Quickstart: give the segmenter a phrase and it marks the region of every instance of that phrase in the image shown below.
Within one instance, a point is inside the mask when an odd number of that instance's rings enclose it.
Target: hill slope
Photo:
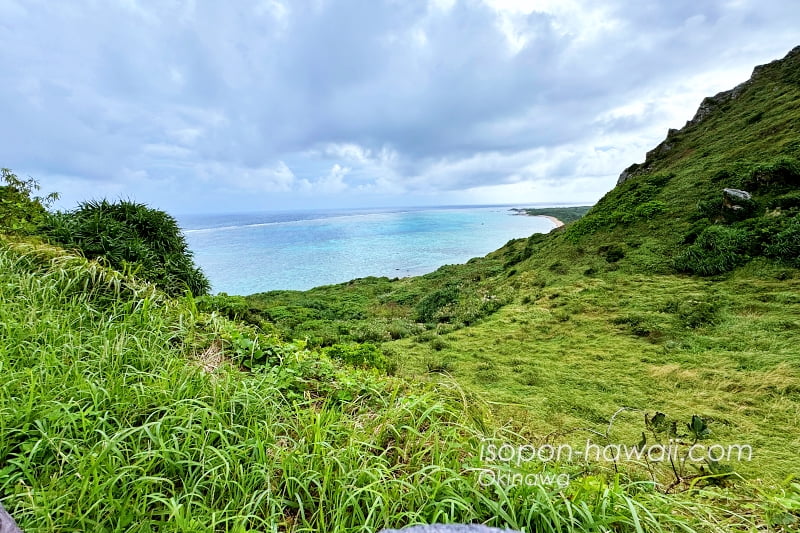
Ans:
[[[709,421],[714,439],[727,445],[743,438],[758,450],[755,460],[730,465],[742,475],[774,487],[790,473],[800,476],[793,451],[800,443],[794,430],[800,419],[800,277],[798,273],[800,188],[800,46],[781,60],[755,69],[752,79],[733,90],[705,100],[696,116],[648,154],[646,161],[624,170],[618,184],[581,219],[548,234],[512,241],[498,251],[464,265],[450,265],[426,276],[405,280],[371,279],[299,293],[286,292],[255,295],[242,302],[249,312],[283,328],[281,313],[310,313],[284,332],[309,335],[320,343],[354,340],[379,342],[398,364],[398,374],[418,380],[445,381],[452,379],[490,402],[497,420],[528,436],[534,442],[548,442],[555,433],[572,442],[587,438],[577,427],[602,431],[613,421],[619,439],[635,443],[640,437],[644,413],[664,412],[680,420],[697,414]],[[724,189],[745,190],[750,199],[725,198]],[[615,418],[620,408],[633,410]]]
[[[800,207],[800,47],[796,47],[783,59],[755,68],[751,79],[733,89],[705,99],[694,117],[681,130],[670,130],[665,140],[648,153],[645,162],[628,167],[621,175],[616,188],[609,193],[579,222],[568,231],[568,240],[580,244],[599,243],[593,250],[611,242],[621,245],[633,266],[641,269],[667,271],[673,269],[713,274],[727,271],[759,256],[783,259],[797,266],[798,248],[781,248],[781,241],[800,237],[796,216]],[[714,235],[718,242],[730,237],[728,261],[714,266],[710,260],[705,270],[695,263],[708,258],[701,254],[704,242],[710,249]],[[724,189],[743,190],[751,195],[750,199],[739,200],[741,209],[734,209],[737,199],[723,194]],[[726,230],[714,229],[703,238],[703,234],[711,225],[726,226]],[[696,242],[695,253],[681,258]]]
[[[788,531],[800,524],[800,488],[796,452],[800,444],[800,276],[797,267],[798,51],[759,70],[748,84],[705,102],[696,118],[622,175],[621,183],[581,219],[551,233],[515,240],[490,255],[413,279],[369,278],[301,293],[283,292],[241,297],[169,298],[150,284],[29,239],[0,237],[0,498],[27,531],[368,531],[420,522],[477,522],[532,531]],[[668,441],[683,450],[673,457],[593,458],[497,460],[497,446],[510,451],[566,445],[630,446],[634,450],[654,450]],[[686,458],[686,447],[695,444],[750,448],[753,457]],[[23,233],[35,233],[42,205],[31,211],[13,187],[0,193],[22,209]],[[281,341],[273,333],[308,338],[310,343]],[[753,196],[723,195],[722,188],[745,190]],[[371,346],[349,341],[377,342],[391,365]],[[531,483],[529,475],[551,475],[550,481]],[[567,487],[552,481],[555,474],[569,477]]]
[[[549,234],[512,241],[498,251],[463,265],[449,265],[429,275],[408,279],[369,278],[303,292],[281,291],[215,302],[211,307],[226,308],[232,316],[248,317],[261,324],[275,324],[286,336],[309,337],[312,343],[328,344],[339,341],[383,341],[472,324],[512,301],[514,293],[527,277],[537,277],[537,284],[618,271],[634,273],[676,273],[721,274],[757,258],[771,259],[771,269],[800,266],[800,220],[796,216],[800,210],[800,46],[781,60],[756,68],[751,79],[732,90],[706,99],[683,129],[670,131],[666,140],[648,154],[645,163],[632,165],[622,173],[618,185],[606,195],[581,219]],[[724,189],[744,190],[752,197],[748,200],[726,200]]]

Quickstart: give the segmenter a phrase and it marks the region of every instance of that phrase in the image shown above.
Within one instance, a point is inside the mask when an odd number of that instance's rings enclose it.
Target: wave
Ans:
[[[219,231],[228,231],[240,229],[286,225],[297,225],[324,221],[334,219],[363,218],[401,214],[407,213],[412,211],[391,211],[386,212],[355,214],[332,215],[310,218],[296,219],[292,220],[251,223],[222,226],[204,228],[184,229],[183,233],[207,233]]]

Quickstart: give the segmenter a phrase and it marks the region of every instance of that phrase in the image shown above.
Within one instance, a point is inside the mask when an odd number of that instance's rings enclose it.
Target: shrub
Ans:
[[[352,339],[358,342],[382,342],[390,340],[390,334],[387,330],[385,322],[373,319],[359,322],[357,326],[351,332]]]
[[[33,179],[20,180],[10,169],[2,168],[0,172],[0,178],[5,185],[0,185],[0,231],[11,233],[30,234],[36,231],[46,215],[46,208],[50,203],[58,198],[57,193],[52,193],[44,197],[32,196],[33,192],[39,190],[39,184]]]
[[[726,272],[747,262],[750,258],[751,247],[755,244],[752,235],[744,229],[717,225],[712,225],[707,228],[697,237],[696,241],[675,259],[675,265],[678,270],[703,275],[714,275]]]
[[[621,246],[615,244],[607,245],[601,246],[598,250],[599,253],[604,256],[608,263],[615,263],[625,257],[625,253]]]
[[[452,360],[448,359],[429,359],[425,361],[426,371],[428,373],[452,373],[454,366]]]
[[[458,300],[459,294],[459,289],[457,285],[449,284],[442,288],[433,292],[421,300],[416,307],[416,321],[428,323],[433,322],[435,318],[441,321],[447,318],[443,316],[438,312],[444,307],[454,303]]]
[[[250,307],[246,299],[242,296],[231,296],[224,292],[213,296],[208,295],[197,298],[195,302],[199,310],[205,312],[216,312],[232,320],[247,320],[251,312]]]
[[[662,201],[655,200],[646,202],[636,207],[634,211],[634,216],[639,219],[649,218],[660,214],[664,212],[666,208],[666,204]]]
[[[773,237],[773,242],[765,247],[765,255],[782,260],[796,267],[800,267],[800,218],[796,217],[789,222],[788,227]]]
[[[436,335],[430,342],[430,346],[436,351],[440,351],[444,349],[449,348],[449,343],[442,338]]]
[[[170,295],[179,295],[187,290],[196,295],[203,295],[209,292],[210,284],[200,269],[193,264],[192,254],[174,218],[162,211],[150,208],[143,204],[123,200],[113,203],[102,200],[81,203],[78,208],[72,211],[47,214],[43,223],[43,233],[52,240],[65,246],[79,250],[88,258],[105,260],[112,267],[155,284]]]
[[[337,343],[324,350],[325,352],[331,358],[340,360],[346,363],[357,367],[366,368],[375,368],[383,370],[387,368],[388,360],[377,346],[369,343],[359,344],[345,344]]]
[[[787,157],[782,157],[771,161],[760,164],[753,168],[748,177],[741,182],[745,188],[755,189],[764,188],[777,188],[796,187],[800,182],[800,162],[793,158]]]
[[[405,320],[399,319],[393,319],[386,327],[386,331],[392,340],[396,340],[411,336],[415,333],[416,328],[412,324]]]
[[[683,326],[693,329],[708,325],[717,324],[720,305],[718,301],[714,300],[710,301],[698,300],[687,300],[678,304],[677,311],[677,316]]]
[[[660,324],[655,317],[647,315],[633,314],[629,314],[613,319],[612,323],[619,325],[627,325],[634,336],[641,337],[645,337],[653,339],[660,339],[663,335],[662,329]]]
[[[721,215],[723,208],[723,203],[721,198],[712,198],[714,199],[700,200],[697,205],[697,210],[701,216],[715,222]]]
[[[794,191],[789,193],[776,197],[769,202],[768,208],[773,209],[778,208],[783,210],[787,210],[795,208],[800,208],[800,191]]]

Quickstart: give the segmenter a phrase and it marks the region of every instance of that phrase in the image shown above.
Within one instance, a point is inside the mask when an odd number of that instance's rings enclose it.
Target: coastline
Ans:
[[[560,228],[566,224],[577,220],[584,216],[591,208],[591,206],[571,206],[569,207],[524,208],[512,208],[511,211],[518,215],[545,217],[551,221],[555,225],[554,229]]]
[[[555,225],[554,229],[564,226],[564,222],[553,216],[549,215],[536,215],[547,219],[554,223]]]

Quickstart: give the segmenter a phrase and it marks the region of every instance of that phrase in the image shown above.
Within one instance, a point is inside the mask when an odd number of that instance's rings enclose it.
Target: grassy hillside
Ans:
[[[470,522],[535,531],[791,531],[800,526],[800,487],[796,453],[800,442],[800,273],[797,262],[798,165],[800,138],[800,48],[785,59],[758,69],[749,83],[705,102],[696,118],[623,174],[621,182],[582,218],[548,234],[513,240],[494,253],[414,279],[367,278],[304,292],[275,292],[249,296],[178,296],[138,278],[137,262],[124,256],[121,271],[45,242],[48,218],[41,199],[31,198],[32,184],[9,182],[0,192],[0,373],[0,499],[26,531],[370,531],[415,523]],[[675,456],[521,458],[522,451],[601,445],[649,452],[675,444]],[[688,458],[687,449],[693,446],[749,446],[752,458]],[[732,203],[723,188],[744,189],[751,196]]]
[[[753,79],[729,92],[706,99],[695,117],[648,154],[646,161],[626,169],[617,185],[581,219],[548,234],[512,241],[495,253],[418,278],[400,280],[370,279],[298,293],[266,293],[241,300],[251,313],[282,329],[285,324],[275,312],[301,309],[313,313],[292,327],[292,334],[304,334],[320,344],[360,339],[375,342],[394,360],[399,376],[435,383],[455,381],[490,404],[495,422],[512,428],[534,443],[585,441],[612,426],[616,440],[633,444],[641,439],[645,413],[662,412],[681,423],[696,414],[708,422],[713,443],[749,443],[756,451],[752,460],[726,464],[737,475],[727,480],[729,492],[721,506],[747,513],[748,501],[763,501],[766,492],[793,490],[792,480],[800,476],[796,461],[800,413],[800,263],[800,65],[800,47],[784,59],[755,69]],[[658,480],[663,491],[686,490],[705,465],[696,465],[692,475],[627,464],[628,474]],[[726,188],[746,191],[751,196],[735,208],[723,193]],[[778,529],[782,519],[797,525],[797,506],[772,523]],[[343,313],[344,302],[357,302],[359,313],[350,317]],[[464,313],[477,302],[492,304],[482,313]],[[370,324],[369,335],[350,329],[355,324]]]
[[[621,176],[621,183],[605,197],[578,223],[569,230],[566,238],[590,254],[610,245],[616,245],[635,269],[649,271],[693,271],[693,261],[709,259],[702,248],[724,249],[723,239],[702,239],[716,235],[730,240],[725,251],[730,257],[710,273],[720,273],[746,263],[753,257],[766,256],[784,260],[797,266],[798,249],[781,247],[781,240],[797,240],[799,235],[796,216],[800,208],[800,50],[798,46],[782,60],[756,68],[751,79],[734,89],[706,99],[695,117],[682,130],[670,130],[666,139],[649,153],[644,163],[632,165]],[[723,188],[742,189],[752,194],[752,199],[736,211],[723,208]],[[695,244],[695,253],[682,257]]]
[[[0,395],[0,497],[25,531],[371,531],[410,524],[447,521],[476,522],[541,531],[635,531],[642,525],[655,531],[693,522],[690,502],[677,505],[648,486],[598,480],[571,486],[485,487],[478,482],[480,443],[494,436],[520,443],[519,438],[486,426],[479,401],[453,386],[417,385],[337,363],[321,353],[285,343],[219,317],[199,312],[191,298],[169,299],[153,287],[54,248],[5,240],[0,243],[0,368],[4,377]],[[252,366],[254,358],[264,363],[248,372],[242,365]]]

